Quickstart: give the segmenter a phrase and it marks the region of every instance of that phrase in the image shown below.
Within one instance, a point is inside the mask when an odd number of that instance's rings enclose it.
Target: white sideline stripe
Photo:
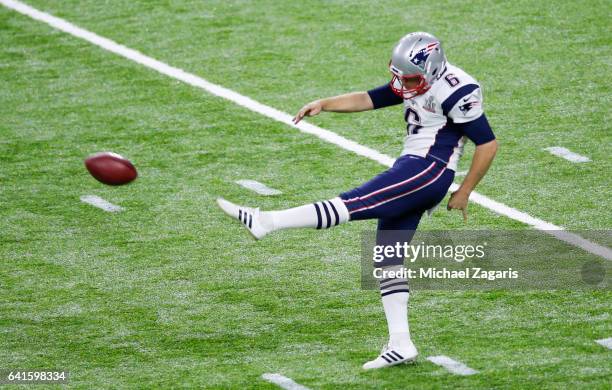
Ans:
[[[441,355],[439,356],[433,356],[427,357],[427,361],[428,360],[437,365],[443,367],[452,373],[459,375],[472,375],[478,373],[478,371],[471,368],[462,363],[451,358],[447,356]]]
[[[608,260],[612,260],[612,250],[609,248],[590,241],[574,233],[569,232],[558,226],[534,217],[480,194],[476,192],[472,192],[470,196],[470,200],[499,214],[507,216],[511,218],[529,225],[554,237],[591,253],[602,257]],[[454,183],[449,187],[449,191],[456,191],[460,186]]]
[[[276,189],[271,188],[260,182],[253,180],[243,179],[245,180],[237,180],[236,183],[247,189],[251,190],[261,195],[269,196],[282,194],[282,192]]]
[[[467,171],[459,171],[455,173],[455,177],[461,177],[467,175]]]
[[[597,343],[609,349],[612,349],[612,337],[610,338],[596,340]]]
[[[98,196],[94,195],[84,195],[80,197],[81,201],[108,212],[118,212],[124,210],[121,206],[115,205]]]
[[[554,155],[565,159],[571,162],[579,163],[582,162],[589,162],[592,160],[587,157],[573,152],[563,147],[553,146],[555,147],[549,147],[544,149]]]
[[[393,165],[395,159],[368,147],[364,146],[330,131],[303,121],[296,125],[292,124],[292,116],[221,86],[209,82],[193,74],[154,59],[132,49],[128,48],[113,41],[78,27],[62,19],[38,10],[18,1],[12,0],[0,0],[1,4],[18,12],[79,38],[173,78],[203,89],[214,95],[224,98],[248,109],[298,129],[302,132],[314,135],[328,142],[347,150],[368,158],[389,167]],[[565,232],[558,234],[554,231],[563,231],[563,228],[534,217],[475,192],[471,193],[470,199],[474,202],[495,212],[543,231],[571,244],[612,261],[612,250],[604,246],[591,242],[576,234]],[[459,186],[454,183],[448,190],[455,191]]]
[[[282,388],[288,390],[310,390],[306,387],[297,383],[291,379],[280,374],[276,373],[266,373],[262,375],[263,379],[267,381],[277,385]]]

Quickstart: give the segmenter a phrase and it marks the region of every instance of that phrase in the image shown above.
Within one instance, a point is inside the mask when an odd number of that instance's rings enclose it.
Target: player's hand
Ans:
[[[459,190],[451,193],[449,201],[447,206],[447,210],[458,209],[462,211],[464,222],[467,222],[467,210],[469,195],[469,193],[467,194]]]
[[[302,120],[304,116],[314,116],[318,114],[322,111],[322,105],[321,101],[317,100],[307,104],[303,107],[298,112],[293,119],[294,124],[298,123]]]

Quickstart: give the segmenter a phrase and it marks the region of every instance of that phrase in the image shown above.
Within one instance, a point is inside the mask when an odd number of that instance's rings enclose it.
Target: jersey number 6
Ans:
[[[453,73],[449,74],[444,77],[445,81],[449,84],[450,87],[454,87],[458,85],[460,82],[460,81]]]

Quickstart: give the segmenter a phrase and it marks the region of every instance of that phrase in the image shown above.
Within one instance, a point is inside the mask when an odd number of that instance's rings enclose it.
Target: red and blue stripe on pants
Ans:
[[[441,201],[444,197],[454,177],[454,172],[450,170],[441,162],[411,155],[405,155],[396,160],[392,167],[359,187],[339,195],[349,211],[351,220],[395,218],[408,213],[423,212]]]

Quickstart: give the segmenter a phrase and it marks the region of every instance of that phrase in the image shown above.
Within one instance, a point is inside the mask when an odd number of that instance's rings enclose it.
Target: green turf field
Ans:
[[[374,357],[386,339],[386,326],[378,292],[359,289],[360,233],[376,228],[375,221],[348,224],[328,231],[298,230],[278,232],[259,242],[220,212],[213,201],[219,196],[265,209],[282,208],[333,197],[381,172],[383,166],[158,73],[0,6],[0,340],[0,368],[61,368],[71,370],[70,388],[279,388],[260,379],[263,373],[280,373],[311,389],[418,388],[609,388],[612,378],[612,352],[593,340],[612,337],[611,291],[515,291],[475,292],[413,291],[410,309],[411,333],[421,354],[416,365],[364,373],[360,364]],[[353,1],[282,2],[268,1],[104,1],[30,0],[27,4],[291,114],[315,98],[378,86],[390,79],[386,69],[390,50],[398,38],[413,30],[431,31],[443,40],[449,60],[475,76],[483,84],[486,112],[500,142],[499,156],[477,191],[538,218],[571,229],[610,229],[612,137],[610,108],[611,45],[608,1],[502,2],[475,1],[422,3]],[[405,130],[400,107],[353,115],[325,114],[308,121],[387,154],[398,155]],[[139,169],[140,179],[128,186],[111,188],[94,181],[83,168],[83,157],[105,149],[129,156]],[[421,229],[526,229],[525,225],[473,204],[467,226],[458,214],[439,210],[421,223]],[[460,377],[424,360],[429,355],[449,355],[480,371],[476,375]],[[284,192],[276,197],[261,197],[233,183],[239,179],[255,179]],[[559,145],[593,159],[590,163],[573,164],[541,149]],[[90,193],[126,208],[122,213],[108,213],[78,201]],[[467,169],[472,148],[468,148],[459,170]]]

